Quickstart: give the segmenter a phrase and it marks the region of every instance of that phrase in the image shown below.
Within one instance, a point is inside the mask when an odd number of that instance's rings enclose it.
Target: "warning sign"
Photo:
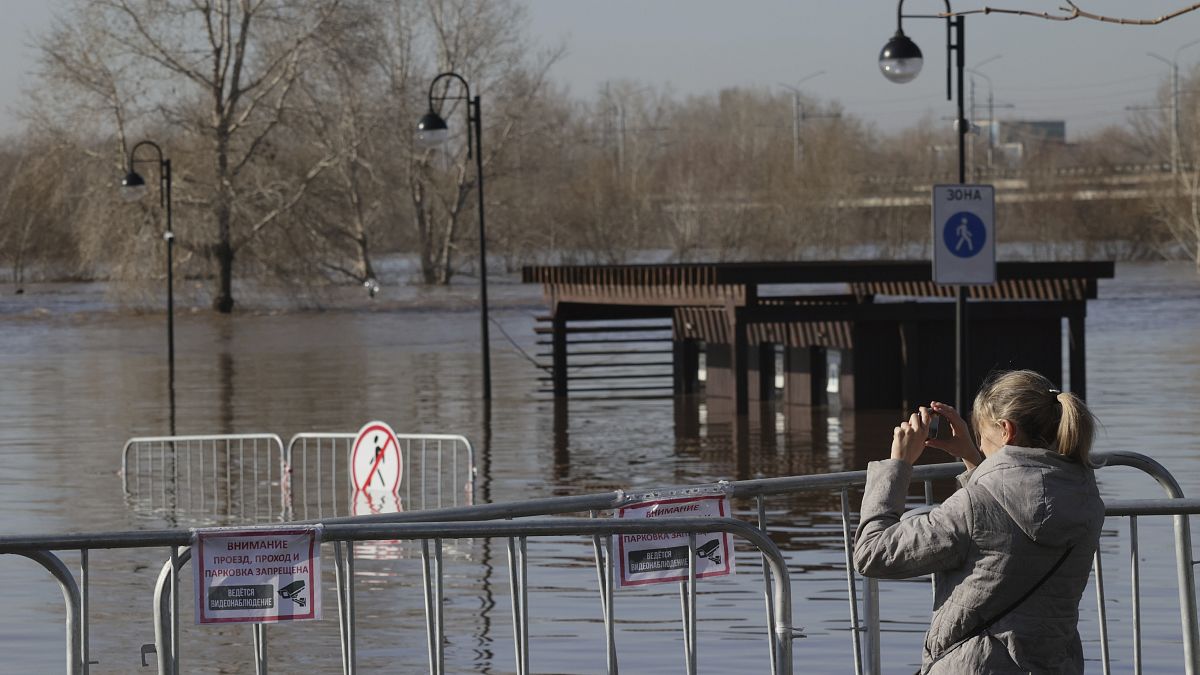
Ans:
[[[689,537],[687,533],[648,533],[619,535],[614,536],[614,548],[618,551],[619,581],[621,586],[630,586],[687,580],[689,563]],[[725,494],[645,501],[620,508],[616,513],[616,518],[711,517],[730,517],[729,499]],[[733,551],[728,533],[696,533],[696,576],[700,578],[729,575],[734,571]]]
[[[393,430],[384,422],[374,421],[368,423],[359,431],[351,451],[351,474],[354,490],[382,491],[394,494],[398,492],[402,473],[402,462],[397,438]]]
[[[281,528],[218,528],[193,530],[192,543],[194,560],[195,618],[197,624],[244,622],[258,623],[321,618],[320,587],[320,526]]]

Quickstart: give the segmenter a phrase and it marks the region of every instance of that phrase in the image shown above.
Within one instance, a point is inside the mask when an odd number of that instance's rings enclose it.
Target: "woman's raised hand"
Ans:
[[[939,449],[963,460],[968,469],[972,469],[981,462],[983,458],[971,434],[965,421],[954,407],[934,400],[930,405],[932,411],[942,416],[952,429],[949,437],[938,439],[927,439],[926,446]]]
[[[928,408],[922,407],[918,412],[914,412],[907,421],[894,428],[890,458],[895,459],[900,459],[910,464],[914,464],[924,450],[929,430],[929,424],[931,413]]]

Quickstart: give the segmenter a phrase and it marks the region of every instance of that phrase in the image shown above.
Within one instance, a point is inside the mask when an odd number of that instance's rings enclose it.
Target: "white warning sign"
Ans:
[[[615,534],[613,545],[617,552],[616,560],[620,566],[619,575],[619,586],[634,586],[655,583],[684,581],[688,580],[689,550],[689,537],[687,533]],[[665,518],[729,517],[730,511],[729,498],[724,495],[701,496],[660,499],[637,503],[617,509],[616,518]],[[729,575],[735,570],[732,547],[728,533],[696,533],[696,576],[702,578]]]
[[[375,491],[397,493],[402,477],[402,459],[396,434],[386,422],[372,421],[363,426],[356,436],[350,455],[350,469],[353,486],[356,491]]]
[[[194,560],[195,618],[197,624],[248,622],[260,623],[321,618],[320,569],[320,526],[298,526],[282,528],[218,528],[193,530],[192,547]]]

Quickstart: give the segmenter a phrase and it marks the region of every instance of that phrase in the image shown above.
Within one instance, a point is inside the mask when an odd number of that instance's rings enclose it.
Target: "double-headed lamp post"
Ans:
[[[469,84],[462,76],[454,72],[445,72],[438,75],[431,81],[428,96],[428,112],[421,117],[417,125],[416,141],[420,146],[431,147],[444,143],[450,134],[447,123],[435,109],[435,101],[439,103],[449,100],[465,100],[468,125],[468,159],[475,158],[478,202],[479,268],[480,290],[480,321],[483,401],[491,402],[491,389],[487,284],[486,239],[481,114],[480,99],[479,95],[471,96]],[[464,92],[461,96],[435,95],[435,86],[442,80],[447,78],[456,80],[461,83]]]
[[[174,341],[173,318],[173,266],[172,257],[174,241],[172,222],[171,187],[172,181],[170,160],[165,158],[161,147],[154,142],[146,140],[135,144],[129,153],[128,172],[121,183],[123,197],[129,201],[137,201],[144,197],[148,189],[145,179],[136,170],[136,164],[141,163],[154,162],[154,159],[136,159],[137,151],[144,146],[152,148],[157,154],[157,162],[159,166],[159,192],[160,204],[165,210],[165,229],[163,236],[167,246],[166,266],[167,276],[167,320],[169,377],[172,390],[174,383]]]
[[[946,71],[947,101],[952,98],[952,72],[949,54],[954,53],[956,70],[957,107],[956,130],[958,138],[958,184],[966,183],[966,168],[965,137],[969,130],[969,122],[965,117],[964,96],[965,46],[965,16],[953,16],[949,0],[943,0],[945,7],[945,15],[903,15],[904,0],[899,0],[897,8],[897,29],[895,35],[884,45],[879,57],[879,66],[884,76],[892,82],[907,83],[916,78],[923,66],[923,55],[918,46],[903,33],[902,23],[904,18],[921,18],[946,19],[947,67]],[[962,410],[968,401],[967,382],[967,358],[966,287],[959,285],[956,291],[956,407]]]

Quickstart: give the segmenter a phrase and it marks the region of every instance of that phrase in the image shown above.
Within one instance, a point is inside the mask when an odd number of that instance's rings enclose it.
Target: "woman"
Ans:
[[[855,567],[866,577],[907,578],[932,573],[936,575],[934,613],[925,639],[921,673],[1083,673],[1083,653],[1077,629],[1079,601],[1085,588],[1105,515],[1089,458],[1095,421],[1082,399],[1056,390],[1047,378],[1028,370],[1003,373],[986,382],[976,397],[972,415],[977,434],[973,440],[963,419],[953,407],[934,401],[894,429],[890,459],[870,463],[854,550]],[[968,470],[958,478],[961,488],[940,506],[916,517],[901,519],[913,466],[926,447],[941,449],[961,459]],[[941,415],[953,431],[945,440],[927,439],[932,414]]]

